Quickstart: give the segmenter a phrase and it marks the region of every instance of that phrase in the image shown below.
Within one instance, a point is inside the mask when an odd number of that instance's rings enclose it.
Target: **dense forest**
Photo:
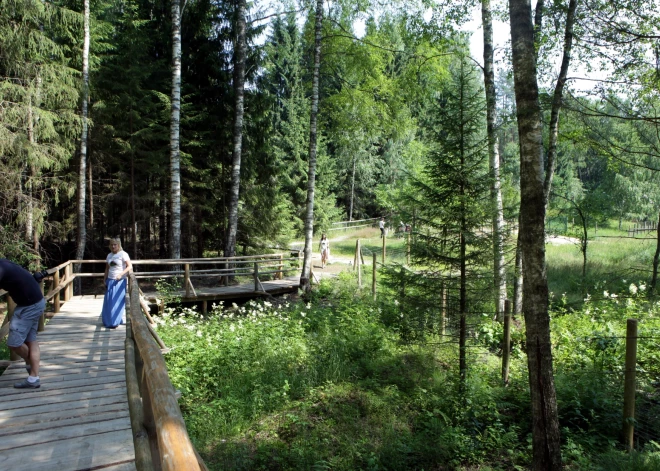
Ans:
[[[513,386],[502,400],[525,402],[527,410],[518,440],[529,440],[529,450],[501,465],[508,470],[521,463],[536,470],[559,470],[577,439],[573,422],[566,424],[564,388],[555,389],[552,331],[571,331],[554,317],[576,309],[586,315],[595,284],[588,271],[594,234],[656,223],[660,209],[660,6],[639,0],[459,2],[441,0],[381,1],[111,0],[0,0],[0,254],[35,269],[70,260],[105,256],[108,237],[119,237],[133,259],[196,257],[260,253],[304,239],[301,287],[309,292],[312,241],[335,223],[384,216],[391,227],[411,225],[410,261],[382,266],[382,284],[397,303],[378,307],[386,330],[361,337],[394,346],[393,335],[408,345],[425,345],[432,333],[438,334],[438,293],[449,292],[455,316],[457,398],[471,395],[472,341],[492,351],[495,340],[483,340],[490,321],[502,321],[506,299],[512,299],[512,314],[522,322],[520,351],[526,353],[526,389],[513,399]],[[548,278],[568,279],[546,263],[546,236],[559,233],[579,246],[581,272],[563,295],[548,290]],[[492,443],[470,456],[386,465],[357,460],[336,469],[434,469],[478,463],[499,446]],[[655,295],[660,248],[642,270],[628,276],[651,295]],[[311,297],[322,304],[335,295],[341,309],[351,310],[350,302],[327,286]],[[309,328],[320,335],[341,319],[322,320],[321,312]],[[189,413],[196,441],[209,434]],[[175,331],[175,322],[165,336],[174,342],[188,334]],[[366,308],[355,315],[369,326],[372,320]],[[345,377],[322,371],[319,377],[332,382]],[[480,25],[476,33],[465,32],[467,23]],[[328,337],[319,352],[339,340]],[[477,42],[484,55],[473,57]],[[512,431],[498,430],[503,441]]]

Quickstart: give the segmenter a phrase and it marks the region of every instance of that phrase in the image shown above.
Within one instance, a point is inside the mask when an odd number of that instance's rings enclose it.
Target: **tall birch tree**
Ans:
[[[499,155],[496,134],[496,94],[494,68],[494,58],[493,35],[492,14],[490,0],[482,0],[481,4],[482,10],[482,22],[484,46],[484,63],[483,67],[486,102],[487,138],[491,184],[491,200],[493,243],[493,258],[494,282],[496,306],[496,318],[500,318],[504,309],[504,301],[507,295],[504,253],[503,249],[504,241],[504,215],[501,188]]]
[[[233,78],[234,100],[233,141],[230,197],[228,215],[228,230],[224,255],[229,258],[235,255],[238,221],[238,212],[240,183],[244,105],[245,64],[246,48],[246,0],[236,0],[236,40],[234,56],[234,73]]]
[[[310,125],[309,150],[308,175],[306,209],[304,227],[305,240],[303,266],[300,281],[300,286],[303,291],[308,292],[311,290],[311,273],[314,220],[314,203],[316,168],[317,148],[317,124],[319,97],[319,84],[321,53],[321,38],[323,15],[323,0],[316,0],[313,68]]]
[[[170,178],[171,182],[170,193],[170,223],[169,254],[170,258],[177,259],[181,257],[181,185],[180,162],[180,123],[181,89],[181,8],[180,0],[171,0],[172,32],[172,76],[171,99],[170,146]]]
[[[533,457],[532,468],[537,471],[548,470],[558,471],[562,468],[561,449],[556,394],[553,372],[552,350],[548,307],[549,299],[545,255],[545,218],[546,208],[544,194],[543,142],[537,73],[537,65],[531,4],[529,0],[509,0],[512,49],[512,58],[519,138],[520,158],[520,238],[525,280],[523,288],[523,308],[526,324],[526,338],[529,382],[532,408],[532,439]]]
[[[76,258],[80,260],[84,258],[87,234],[86,231],[86,189],[87,167],[88,127],[89,74],[90,25],[90,9],[89,0],[83,0],[83,23],[84,35],[82,57],[82,129],[80,147],[80,159],[78,181],[77,224],[77,241]],[[74,267],[75,272],[80,272],[81,265],[77,263]],[[77,287],[79,290],[79,282]]]

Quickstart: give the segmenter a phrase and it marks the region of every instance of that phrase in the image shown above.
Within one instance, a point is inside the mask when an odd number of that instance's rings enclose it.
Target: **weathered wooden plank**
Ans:
[[[82,437],[128,429],[130,428],[130,422],[127,417],[121,417],[108,420],[101,420],[82,424],[57,427],[52,427],[51,424],[42,424],[47,427],[39,431],[33,430],[29,432],[22,432],[9,436],[5,436],[0,442],[0,451],[7,450],[14,448],[38,445],[60,440],[66,440],[71,438]]]
[[[130,462],[101,468],[98,468],[98,471],[136,471],[136,466],[134,461]]]
[[[70,409],[62,409],[30,415],[25,414],[3,419],[0,429],[1,434],[4,435],[6,430],[10,430],[13,427],[27,427],[39,423],[39,427],[43,427],[42,423],[79,418],[92,417],[106,413],[114,414],[118,415],[128,413],[128,406],[124,398],[120,398],[117,402],[109,402],[105,404],[91,406],[86,403],[81,403],[79,407]]]
[[[108,465],[129,462],[133,460],[133,447],[131,434],[122,429],[121,431],[116,431],[56,441],[31,447],[22,447],[4,451],[0,456],[0,468],[10,470],[53,471],[86,470],[100,468]]]
[[[119,396],[124,395],[123,399],[125,400],[125,387],[105,390],[74,392],[58,396],[39,396],[39,390],[23,390],[24,394],[20,399],[16,398],[9,401],[2,401],[2,406],[0,412],[0,421],[7,416],[13,416],[15,410],[19,410],[23,408],[29,409],[29,413],[34,413],[35,410],[42,410],[46,411],[55,410],[59,407],[66,408],[74,408],[77,401],[92,401],[108,397]]]
[[[72,389],[78,392],[85,392],[123,387],[125,384],[125,375],[120,374],[107,375],[96,377],[85,378],[74,380],[53,381],[46,378],[42,378],[41,385],[39,389],[39,396],[45,396],[61,394],[70,394]],[[12,400],[18,395],[25,394],[24,390],[17,389],[13,388],[13,380],[12,382],[0,384],[0,409],[4,401],[8,400]]]
[[[50,372],[57,370],[80,370],[80,372],[90,369],[102,371],[105,368],[111,369],[118,368],[122,368],[124,363],[124,357],[114,359],[65,362],[41,361],[40,364],[41,368]],[[14,374],[18,372],[23,373],[25,365],[23,361],[20,360],[16,362],[12,362],[12,365],[4,372],[3,376],[10,374]]]
[[[54,377],[73,375],[97,374],[106,372],[111,373],[118,373],[124,371],[124,365],[118,362],[108,365],[96,367],[90,366],[82,368],[73,367],[65,368],[69,365],[46,365],[42,364],[40,368],[40,375],[41,379],[51,381]],[[0,384],[5,381],[10,382],[22,379],[27,372],[23,367],[19,369],[14,369],[10,372],[6,372],[4,375],[0,376]]]
[[[60,427],[73,426],[79,426],[87,424],[123,418],[129,421],[129,411],[114,411],[97,414],[89,414],[57,420],[27,424],[13,425],[8,427],[4,425],[0,430],[0,437],[7,435],[15,435],[41,431],[45,429],[55,429]],[[0,441],[0,446],[4,445],[4,439]]]

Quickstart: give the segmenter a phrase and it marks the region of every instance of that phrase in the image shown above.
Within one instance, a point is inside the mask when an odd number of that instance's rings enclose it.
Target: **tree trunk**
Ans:
[[[523,285],[524,283],[523,268],[520,230],[519,229],[516,245],[516,251],[514,275],[513,295],[514,301],[513,317],[518,318],[522,313]]]
[[[300,281],[300,287],[305,292],[311,291],[311,283],[310,278],[311,274],[313,234],[314,224],[314,202],[316,167],[317,147],[317,119],[319,104],[319,78],[321,54],[321,38],[323,15],[323,0],[317,0],[315,15],[315,31],[314,54],[310,121],[309,156],[308,178],[306,208],[304,228],[305,236],[305,241],[303,265]]]
[[[82,76],[83,80],[82,89],[82,130],[80,146],[80,161],[78,181],[77,230],[76,259],[80,260],[84,259],[87,234],[86,211],[87,156],[88,134],[88,111],[89,89],[89,59],[90,37],[90,9],[89,0],[83,0],[84,16],[84,35],[82,69]],[[81,294],[81,279],[76,277],[76,281],[74,288],[76,294]],[[81,264],[74,264],[74,273],[79,273],[81,269]]]
[[[88,226],[89,237],[90,241],[94,241],[93,237],[94,227],[94,212],[93,189],[93,168],[91,155],[87,163],[87,174],[88,199],[89,211]]]
[[[351,182],[350,200],[349,215],[349,221],[352,221],[354,202],[354,190],[355,186],[356,164],[356,160],[354,157],[353,162],[353,164]]]
[[[130,164],[131,168],[130,180],[131,186],[130,202],[131,212],[131,223],[132,227],[131,234],[132,255],[134,258],[138,258],[137,241],[137,231],[136,212],[135,179],[135,162],[134,153],[131,149],[131,160]]]
[[[225,247],[225,257],[234,257],[236,250],[236,244],[238,220],[238,213],[240,178],[242,146],[242,137],[244,110],[245,59],[246,53],[246,0],[236,0],[237,9],[236,16],[236,45],[234,55],[234,70],[233,83],[235,103],[234,110],[233,135],[232,166],[231,183],[228,222],[228,232]]]
[[[560,438],[553,370],[548,307],[548,292],[545,257],[545,203],[543,181],[541,115],[537,78],[534,35],[530,0],[509,0],[512,47],[512,57],[521,161],[520,170],[521,201],[520,208],[520,235],[525,279],[523,291],[523,307],[526,323],[526,336],[532,417],[532,435],[533,455],[532,468],[536,471],[558,471],[562,469]]]
[[[548,203],[551,187],[556,165],[559,115],[562,106],[563,92],[567,77],[568,68],[570,63],[573,39],[573,31],[578,0],[570,0],[568,8],[565,29],[563,56],[559,74],[554,91],[551,112],[549,127],[549,143],[544,185],[544,196],[546,208]]]
[[[460,277],[459,300],[460,321],[459,322],[459,364],[460,390],[462,394],[466,390],[467,374],[467,348],[466,344],[467,336],[467,247],[467,241],[466,237],[468,229],[466,215],[466,185],[462,177],[459,185],[460,205]],[[463,123],[465,123],[463,112],[465,108],[464,89],[465,84],[463,67],[465,62],[461,58],[460,105],[460,121],[459,125],[460,133],[460,146],[459,150],[461,175],[464,175],[465,167],[465,132]]]
[[[181,86],[181,15],[180,0],[172,0],[171,6],[172,24],[172,76],[171,109],[170,148],[170,169],[171,187],[170,202],[171,206],[170,217],[169,254],[170,258],[178,260],[181,256],[181,187],[180,164],[180,118]]]
[[[504,243],[504,217],[501,191],[500,170],[497,138],[496,137],[496,95],[494,69],[493,35],[492,16],[490,0],[482,0],[482,20],[484,39],[484,79],[486,99],[488,148],[491,180],[491,201],[493,240],[493,261],[495,297],[496,319],[503,318],[504,301],[506,297],[506,283],[505,264],[503,247]]]
[[[653,268],[652,277],[649,288],[649,295],[654,296],[656,289],[657,279],[658,267],[660,259],[660,216],[659,216],[657,228],[657,242],[656,249],[653,260]]]

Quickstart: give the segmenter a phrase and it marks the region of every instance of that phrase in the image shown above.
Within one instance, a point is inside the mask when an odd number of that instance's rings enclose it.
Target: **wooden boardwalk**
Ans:
[[[278,280],[260,281],[259,284],[263,291],[255,292],[255,287],[254,282],[244,283],[230,286],[194,287],[194,293],[190,290],[190,296],[186,296],[186,290],[179,290],[174,293],[180,297],[183,302],[208,301],[231,300],[238,300],[262,297],[267,294],[271,296],[294,292],[298,291],[300,276],[294,276]],[[158,293],[154,291],[144,291],[144,296],[151,302],[158,298]]]
[[[124,343],[126,332],[123,324],[115,330],[103,328],[100,317],[103,300],[102,296],[76,296],[66,303],[38,336],[41,349],[41,388],[34,390],[13,389],[13,383],[27,377],[23,361],[16,362],[0,376],[0,469],[16,471],[54,471],[83,470],[122,471],[135,470],[133,441],[127,402],[124,360]]]

